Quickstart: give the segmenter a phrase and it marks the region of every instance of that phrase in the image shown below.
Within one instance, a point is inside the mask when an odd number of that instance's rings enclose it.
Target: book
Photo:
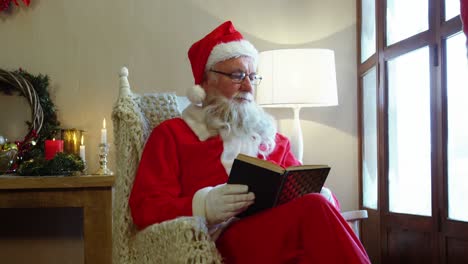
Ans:
[[[227,183],[230,184],[243,184],[249,186],[249,192],[255,193],[255,202],[245,211],[236,216],[240,218],[252,215],[256,213],[288,202],[309,193],[316,193],[320,192],[323,186],[331,168],[326,165],[309,165],[293,166],[284,168],[272,162],[249,156],[243,154],[239,154],[234,161]]]

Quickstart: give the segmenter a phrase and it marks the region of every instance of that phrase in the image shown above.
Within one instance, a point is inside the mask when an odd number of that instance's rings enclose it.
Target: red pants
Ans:
[[[319,194],[309,194],[280,206],[246,218],[234,223],[224,231],[216,243],[225,263],[240,263],[244,264],[253,263],[259,264],[264,263],[335,263],[339,264],[350,263],[370,263],[365,250],[353,231],[335,208]]]

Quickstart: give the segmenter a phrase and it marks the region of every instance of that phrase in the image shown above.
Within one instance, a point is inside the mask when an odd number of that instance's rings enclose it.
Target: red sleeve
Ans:
[[[301,165],[301,161],[297,160],[293,153],[291,152],[291,148],[289,139],[286,137],[278,133],[276,136],[275,140],[276,145],[274,150],[267,158],[267,160],[274,162],[280,165],[285,168],[290,166]]]
[[[134,223],[141,229],[146,227],[152,224],[175,218],[179,216],[188,216],[192,215],[192,197],[181,197],[181,186],[179,178],[179,167],[176,140],[169,127],[163,123],[154,129],[147,142],[144,149],[136,175],[129,199],[129,203]]]

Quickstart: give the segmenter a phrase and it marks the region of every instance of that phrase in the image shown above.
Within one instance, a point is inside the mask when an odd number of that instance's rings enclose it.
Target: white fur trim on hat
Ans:
[[[258,52],[255,48],[249,41],[245,40],[241,40],[237,41],[233,41],[226,43],[221,43],[215,46],[212,50],[207,60],[205,67],[205,71],[208,71],[213,65],[217,63],[228,59],[240,57],[244,56],[251,57],[253,60],[254,68],[256,69],[258,58]]]
[[[203,88],[199,85],[194,85],[192,88],[188,89],[187,94],[187,96],[190,102],[197,105],[201,104],[206,97],[206,94]]]

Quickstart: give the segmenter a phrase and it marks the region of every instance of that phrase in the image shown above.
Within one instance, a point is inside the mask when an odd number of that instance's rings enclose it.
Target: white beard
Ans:
[[[252,94],[243,92],[238,94],[232,99],[227,99],[222,96],[210,96],[205,100],[203,109],[205,120],[208,130],[219,133],[223,139],[224,145],[224,151],[222,155],[222,161],[225,166],[229,170],[235,157],[240,153],[246,154],[252,156],[262,155],[265,158],[275,149],[275,138],[277,130],[274,119],[254,102]],[[239,103],[235,98],[247,99]]]

